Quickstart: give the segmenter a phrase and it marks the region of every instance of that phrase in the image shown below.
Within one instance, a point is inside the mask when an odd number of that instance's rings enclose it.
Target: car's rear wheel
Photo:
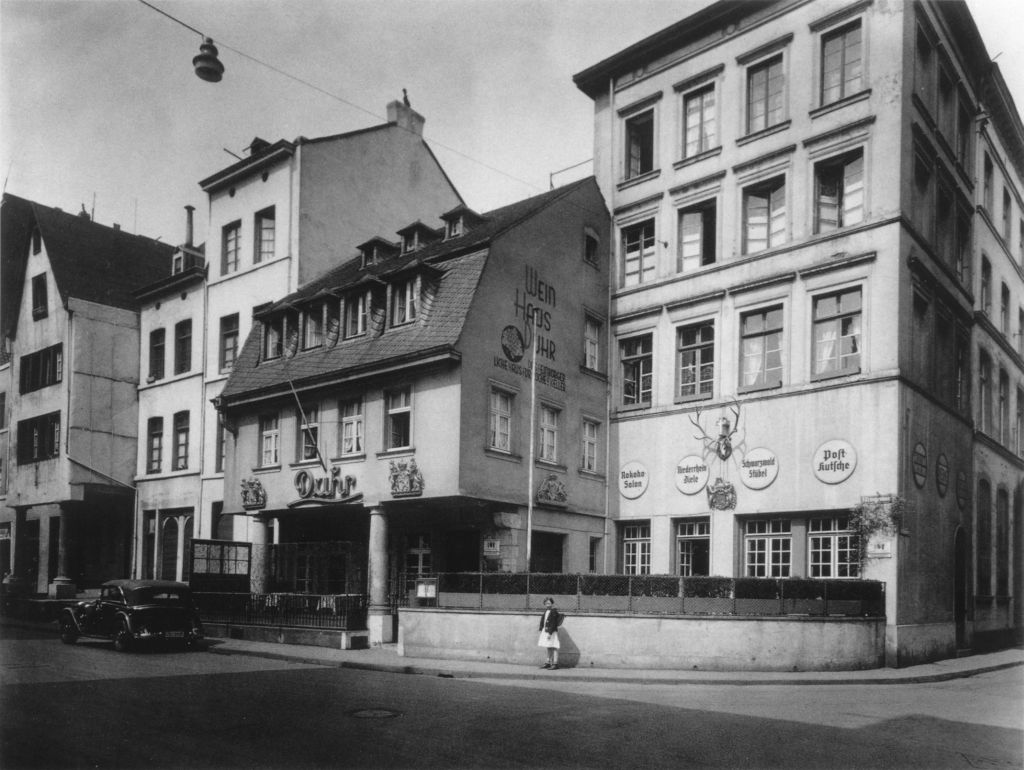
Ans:
[[[126,621],[122,620],[114,638],[114,648],[119,652],[127,652],[131,649],[133,638]]]
[[[78,632],[73,622],[67,618],[63,618],[60,622],[60,638],[63,643],[68,644],[74,644],[77,640],[78,636]]]

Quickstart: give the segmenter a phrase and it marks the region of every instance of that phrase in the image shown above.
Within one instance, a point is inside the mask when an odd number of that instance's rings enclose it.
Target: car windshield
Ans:
[[[189,592],[178,589],[151,587],[142,587],[131,590],[129,600],[131,604],[156,604],[172,606],[189,606],[191,602]]]

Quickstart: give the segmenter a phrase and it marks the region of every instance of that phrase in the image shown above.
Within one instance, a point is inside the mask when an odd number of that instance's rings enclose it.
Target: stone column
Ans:
[[[29,587],[27,575],[27,568],[30,558],[26,546],[27,512],[28,508],[24,506],[17,506],[13,508],[15,512],[14,524],[11,534],[12,539],[11,550],[11,572],[3,580],[5,592],[12,595],[18,595],[35,591],[34,587]]]
[[[267,593],[268,587],[269,550],[268,539],[268,518],[260,515],[250,517],[249,538],[252,545],[250,568],[251,586],[250,590],[254,593]]]
[[[389,571],[387,545],[388,538],[386,514],[382,508],[377,507],[370,510],[368,569],[369,604],[367,621],[370,645],[376,645],[393,642],[393,620],[388,602],[388,577]]]
[[[57,575],[48,588],[48,597],[53,598],[73,598],[77,592],[77,587],[74,581],[70,576],[70,562],[69,546],[70,540],[69,529],[72,516],[69,503],[61,503],[60,508],[58,542],[58,558]]]

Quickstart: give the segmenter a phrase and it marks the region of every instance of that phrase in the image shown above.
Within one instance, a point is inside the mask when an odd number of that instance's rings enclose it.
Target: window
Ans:
[[[998,440],[1005,446],[1009,447],[1010,443],[1009,424],[1009,380],[1007,372],[1000,368],[998,390]]]
[[[236,313],[220,318],[220,327],[219,371],[223,373],[231,371],[238,352],[239,336],[239,315]]]
[[[956,222],[954,198],[950,184],[941,177],[937,189],[936,208],[935,247],[942,261],[956,271],[956,259],[955,232]]]
[[[677,533],[677,571],[680,576],[706,576],[710,574],[710,519],[706,518],[682,521],[678,524]]]
[[[623,553],[623,573],[629,575],[637,575],[650,574],[651,558],[650,525],[645,524],[624,526],[622,531]]]
[[[165,374],[165,329],[161,328],[152,330],[150,334],[149,349],[149,374],[148,379],[152,381],[158,380],[163,378]]]
[[[174,414],[173,419],[174,440],[173,449],[172,466],[174,470],[183,470],[188,468],[189,419],[189,411],[183,411]]]
[[[914,84],[916,94],[930,109],[932,106],[934,89],[933,85],[934,49],[930,38],[923,28],[918,27],[916,37]]]
[[[20,393],[24,394],[35,391],[62,381],[63,360],[62,343],[38,351],[21,357],[19,370],[20,386]]]
[[[303,349],[310,349],[319,347],[323,344],[324,338],[324,305],[321,303],[317,303],[304,310],[303,314]]]
[[[922,148],[916,146],[914,158],[912,208],[913,222],[922,236],[929,240],[933,239],[934,217],[934,184],[932,163]]]
[[[994,216],[994,170],[992,161],[987,152],[984,153],[983,168],[983,204],[990,216]]]
[[[596,236],[587,232],[584,236],[584,248],[583,257],[586,262],[595,266],[599,265],[599,257],[600,241]]]
[[[821,105],[827,105],[856,93],[861,90],[863,63],[862,57],[861,22],[858,20],[822,36],[821,71]]]
[[[969,168],[970,164],[971,142],[973,130],[973,120],[970,107],[961,94],[959,102],[957,120],[957,127],[956,148],[957,160],[962,167]]]
[[[977,522],[976,545],[977,550],[976,557],[977,561],[976,594],[982,596],[992,596],[992,591],[991,581],[992,577],[992,556],[991,551],[992,541],[991,524],[992,509],[991,487],[987,480],[981,479],[978,483]]]
[[[689,158],[695,156],[719,145],[717,130],[715,88],[713,83],[685,95],[683,102],[684,134],[684,157]]]
[[[991,360],[988,354],[982,350],[979,356],[979,421],[981,431],[992,436],[993,428],[992,375],[992,367]]]
[[[957,275],[964,286],[970,286],[971,281],[972,253],[971,228],[971,215],[967,207],[959,206],[956,221],[956,260],[955,269]]]
[[[539,460],[554,463],[558,461],[559,410],[543,404],[540,409],[539,442]]]
[[[319,413],[318,406],[309,404],[300,406],[297,413],[298,434],[297,439],[298,454],[297,461],[316,460],[319,456],[318,448],[319,432]]]
[[[272,260],[275,254],[275,208],[272,206],[259,212],[255,216],[255,223],[254,227],[255,241],[254,263],[259,263],[265,260]]]
[[[490,392],[489,437],[489,447],[498,451],[511,452],[511,433],[513,394],[497,388],[492,388]]]
[[[590,537],[589,541],[588,564],[588,571],[595,574],[598,570],[599,558],[602,538],[598,537]]]
[[[743,388],[762,388],[780,386],[782,379],[782,335],[783,313],[781,305],[771,308],[746,313],[741,316],[741,361],[740,384]]]
[[[1024,457],[1024,389],[1018,388],[1016,392],[1016,410],[1015,425],[1016,447],[1016,452],[1019,456]]]
[[[1010,290],[1006,283],[1001,283],[1001,290],[1000,317],[1000,329],[1005,336],[1009,337],[1010,333]]]
[[[215,460],[214,458],[215,465],[214,469],[216,473],[224,473],[226,458],[226,431],[222,416],[218,413],[215,430]]]
[[[342,401],[339,410],[341,417],[341,456],[361,455],[364,451],[363,442],[363,411],[361,397]]]
[[[744,218],[744,253],[753,253],[781,245],[787,241],[787,217],[785,195],[785,178],[781,176],[746,189],[743,194]]]
[[[860,372],[861,330],[861,288],[841,292],[815,297],[813,303],[813,327],[814,357],[812,374],[818,376]]]
[[[679,328],[677,334],[678,398],[685,399],[700,396],[710,397],[713,393],[714,383],[714,321],[707,321]]]
[[[447,221],[446,234],[446,238],[449,239],[457,237],[462,235],[464,231],[462,217],[456,217]]]
[[[347,298],[345,302],[345,339],[365,334],[367,326],[367,321],[369,293],[361,293]]]
[[[280,462],[279,454],[280,446],[279,419],[277,414],[260,415],[259,421],[260,441],[260,465],[264,467],[277,466]]]
[[[1024,356],[1024,308],[1019,308],[1018,313],[1017,340],[1017,347],[1018,353],[1022,356]]]
[[[858,150],[839,157],[815,164],[816,205],[815,216],[816,232],[821,233],[862,223],[864,216],[864,191],[863,150]]]
[[[652,334],[646,334],[621,341],[621,359],[623,382],[622,403],[627,406],[636,405],[650,405],[652,396]]]
[[[181,374],[189,371],[191,367],[192,343],[192,321],[188,319],[175,324],[175,357],[174,374]]]
[[[677,270],[684,273],[692,272],[704,266],[712,264],[716,261],[716,207],[714,201],[679,211],[678,223],[679,227],[678,246],[679,252]]]
[[[408,545],[406,553],[406,573],[415,576],[429,575],[432,571],[432,552],[430,535],[426,533],[409,534],[407,541]]]
[[[991,265],[987,257],[982,257],[981,281],[980,296],[981,310],[991,317],[992,304],[991,287],[992,280]]]
[[[745,562],[745,574],[750,577],[790,577],[792,549],[790,521],[785,520],[746,521],[744,540]]]
[[[1009,594],[1009,494],[1005,488],[998,488],[996,495],[995,518],[996,596],[1004,597]]]
[[[385,393],[386,425],[386,449],[391,450],[411,447],[411,388],[403,388]]]
[[[601,360],[600,355],[602,331],[602,323],[589,315],[585,317],[584,330],[584,367],[590,370],[597,371],[601,371]]]
[[[625,120],[626,154],[626,168],[625,179],[631,179],[646,173],[654,169],[654,113],[653,108]]]
[[[278,358],[282,355],[283,347],[283,332],[284,320],[282,315],[268,319],[263,322],[263,349],[264,359],[274,359]]]
[[[749,68],[747,74],[747,134],[753,133],[782,123],[784,119],[784,89],[783,58],[782,53]]]
[[[6,429],[7,425],[6,393],[6,392],[0,391],[0,430]]]
[[[395,284],[393,289],[392,300],[392,326],[413,322],[416,318],[418,301],[416,277]]]
[[[27,464],[59,456],[61,412],[55,412],[20,421],[18,425],[17,446],[17,456],[19,464]]]
[[[37,320],[46,317],[48,313],[47,278],[45,273],[32,277],[31,290],[32,288],[32,317]]]
[[[962,413],[968,413],[970,406],[969,397],[970,377],[969,354],[970,345],[968,337],[965,331],[958,328],[957,332],[954,352],[955,362],[955,407]]]
[[[32,250],[32,254],[36,255],[41,252],[41,234],[38,227],[33,227],[31,235]]]
[[[938,73],[938,126],[943,137],[951,144],[955,141],[955,115],[956,103],[954,79],[946,67],[941,66]]]
[[[623,285],[627,287],[637,285],[648,282],[654,279],[656,266],[655,257],[655,220],[651,219],[622,229],[622,243],[624,271]]]
[[[1002,235],[1008,247],[1010,243],[1012,235],[1012,200],[1009,192],[1004,186],[1002,205]]]
[[[600,424],[598,422],[584,418],[582,424],[581,469],[588,472],[598,473],[598,445]]]
[[[859,578],[859,552],[856,534],[851,530],[848,516],[833,518],[819,518],[810,520],[808,549],[809,559],[809,576],[813,578]]]
[[[147,425],[147,473],[157,473],[161,472],[163,443],[163,418],[159,417],[153,417],[148,420]]]
[[[240,230],[241,226],[240,222],[234,222],[223,227],[222,232],[222,252],[221,273],[224,275],[237,271],[239,266]]]

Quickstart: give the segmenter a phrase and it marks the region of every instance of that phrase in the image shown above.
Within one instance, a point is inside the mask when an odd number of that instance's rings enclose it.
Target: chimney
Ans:
[[[425,118],[414,110],[409,105],[398,100],[394,100],[387,105],[387,118],[389,123],[396,124],[400,128],[407,130],[422,137]]]
[[[112,226],[115,231],[119,231],[121,230],[121,226],[119,223],[115,222],[111,224],[113,225]]]
[[[186,235],[185,246],[191,248],[193,245],[194,230],[193,232],[193,214],[195,207],[191,205],[185,205],[186,215]]]

